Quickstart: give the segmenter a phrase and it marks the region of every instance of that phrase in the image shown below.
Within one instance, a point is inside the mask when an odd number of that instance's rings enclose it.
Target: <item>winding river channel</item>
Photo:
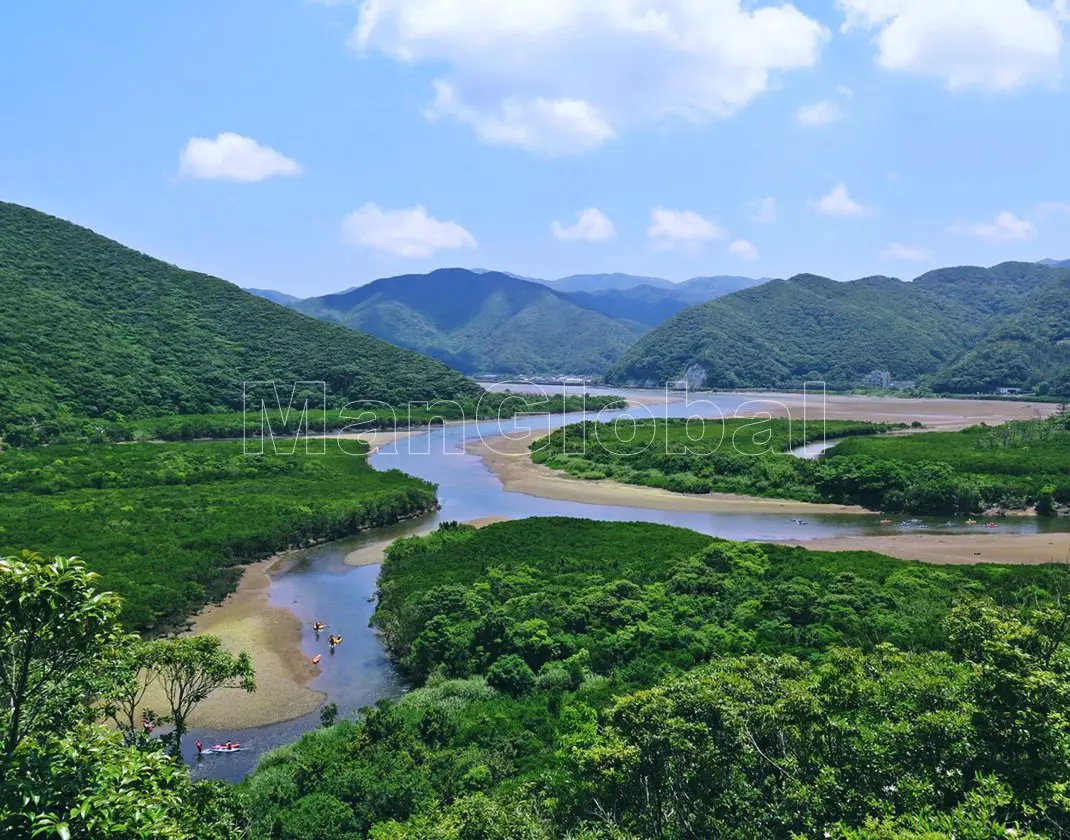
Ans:
[[[683,511],[611,506],[541,498],[506,491],[498,477],[487,468],[479,456],[464,452],[467,443],[507,435],[535,435],[593,415],[572,414],[549,416],[526,416],[510,421],[449,425],[416,435],[377,450],[370,462],[380,470],[397,469],[437,484],[441,508],[433,514],[353,538],[300,552],[286,571],[273,577],[268,596],[271,605],[290,609],[306,627],[319,618],[329,622],[329,633],[343,633],[345,641],[334,654],[325,653],[325,645],[305,633],[302,650],[310,656],[323,652],[325,662],[309,686],[337,705],[342,717],[381,699],[398,697],[406,691],[405,683],[393,668],[369,622],[373,611],[379,565],[350,565],[345,559],[356,551],[374,549],[402,536],[430,531],[441,522],[541,516],[570,516],[615,521],[642,521],[674,525],[725,538],[763,541],[810,540],[888,532],[878,526],[878,517],[853,514],[808,514],[803,526],[790,513]],[[186,740],[187,756],[195,776],[239,780],[252,770],[263,752],[293,741],[321,724],[319,711],[286,722],[239,731],[194,730]],[[716,394],[701,404],[669,401],[659,405],[599,414],[600,421],[629,416],[708,417],[729,416],[756,398],[751,395]],[[1024,517],[1006,519],[1000,533],[1034,533],[1051,528],[1066,530],[1066,525]],[[950,523],[942,517],[895,526],[907,530],[924,528],[939,533],[977,532],[960,521]],[[206,745],[233,739],[244,745],[240,753],[206,756],[198,762],[192,743],[199,738]],[[815,453],[812,447],[802,457]]]

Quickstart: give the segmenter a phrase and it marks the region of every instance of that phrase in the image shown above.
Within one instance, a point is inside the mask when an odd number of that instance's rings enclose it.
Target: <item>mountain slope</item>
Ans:
[[[831,387],[853,387],[871,370],[882,369],[901,379],[937,374],[960,363],[971,365],[967,354],[976,348],[1007,348],[1005,331],[1019,318],[1017,344],[1037,333],[1042,313],[1048,318],[1043,346],[1051,357],[1042,367],[1016,365],[989,378],[1007,384],[1047,375],[1057,366],[1070,309],[1045,305],[1066,290],[1066,273],[1034,264],[1008,263],[989,269],[968,267],[944,269],[924,275],[911,284],[880,276],[844,283],[809,275],[774,281],[684,310],[640,340],[606,375],[610,382],[661,385],[690,372],[690,381],[712,387],[791,387],[808,379],[827,381]],[[988,364],[995,350],[991,350],[971,364]]]
[[[376,335],[394,343],[430,355],[464,371],[527,374],[553,372],[598,373],[614,361],[636,340],[635,330],[615,320],[579,306],[548,287],[496,272],[478,273],[463,269],[442,269],[426,275],[410,275],[378,280],[346,293],[308,299],[293,305],[300,311]]]
[[[673,290],[642,285],[627,289],[611,289],[599,292],[562,292],[563,296],[581,307],[601,313],[609,317],[634,324],[644,332],[686,308],[689,304],[679,298]]]
[[[274,380],[287,389],[298,380],[325,380],[334,401],[375,399],[393,402],[479,394],[478,386],[439,363],[347,329],[321,323],[254,296],[221,279],[181,269],[145,255],[75,225],[22,206],[0,202],[0,434],[11,425],[46,422],[55,418],[207,412],[220,408],[241,409],[245,381]]]

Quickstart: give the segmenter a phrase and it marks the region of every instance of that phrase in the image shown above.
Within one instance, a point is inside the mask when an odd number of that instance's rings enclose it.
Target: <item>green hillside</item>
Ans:
[[[272,380],[292,386],[296,380],[326,380],[333,401],[376,399],[390,402],[479,395],[478,386],[440,364],[339,326],[323,324],[254,296],[221,279],[181,269],[145,255],[68,222],[14,204],[0,204],[0,437],[14,428],[77,417],[104,418],[194,413],[241,408],[243,381]]]
[[[808,274],[775,281],[684,310],[645,336],[606,374],[613,383],[660,385],[689,373],[690,382],[716,388],[749,387],[796,387],[806,380],[824,380],[833,388],[856,387],[870,370],[888,370],[894,379],[918,379],[943,391],[969,393],[1004,386],[1029,386],[1055,379],[1070,360],[1066,341],[1070,333],[1070,273],[1029,263],[1006,263],[989,269],[970,267],[950,268],[928,273],[910,283],[884,277],[870,277],[844,284]]]
[[[442,269],[426,275],[412,275],[382,279],[344,293],[303,300],[292,305],[301,312],[375,335],[407,348],[424,353],[465,372],[533,374],[554,372],[601,373],[636,340],[636,329],[604,315],[578,305],[545,286],[497,272],[474,272],[462,269]]]

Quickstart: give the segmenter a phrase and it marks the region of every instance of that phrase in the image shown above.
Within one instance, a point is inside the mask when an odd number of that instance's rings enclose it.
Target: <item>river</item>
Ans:
[[[308,632],[302,647],[309,657],[323,652],[322,672],[309,684],[338,706],[341,717],[382,699],[399,697],[406,689],[370,626],[379,565],[351,566],[344,563],[347,555],[363,546],[434,529],[439,522],[538,516],[571,516],[613,521],[644,521],[685,527],[714,536],[740,540],[805,540],[888,532],[877,525],[878,517],[843,514],[808,515],[804,526],[785,513],[685,512],[609,506],[539,498],[505,491],[499,479],[486,468],[479,457],[464,452],[466,442],[509,434],[535,435],[594,415],[570,414],[547,416],[526,416],[509,421],[460,424],[436,428],[380,449],[371,458],[372,465],[380,470],[399,469],[437,484],[441,508],[433,514],[353,538],[303,551],[285,573],[274,576],[269,594],[270,604],[291,609],[306,627],[319,618],[329,622],[328,633],[341,633],[345,641],[334,654],[324,653],[324,645]],[[240,731],[193,730],[186,739],[186,755],[195,776],[238,781],[252,770],[262,753],[291,742],[320,725],[319,711],[284,723]],[[620,411],[602,412],[597,419],[660,416],[730,417],[741,408],[753,415],[755,395],[717,394]],[[240,753],[208,756],[198,762],[193,745],[197,738],[207,745],[233,739],[244,745]],[[923,528],[951,534],[969,530],[961,520],[950,524],[942,517],[900,526],[905,530]],[[1034,518],[1006,519],[1000,533],[1033,533],[1051,526]],[[818,444],[799,455],[812,455]]]

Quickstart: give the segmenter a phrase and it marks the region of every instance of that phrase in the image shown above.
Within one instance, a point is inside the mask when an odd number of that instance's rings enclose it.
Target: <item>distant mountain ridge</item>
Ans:
[[[718,388],[759,387],[796,387],[806,380],[821,380],[836,388],[855,387],[872,370],[886,370],[896,379],[923,378],[940,390],[965,393],[1036,384],[1056,375],[1070,363],[1070,272],[1032,263],[1005,263],[991,268],[961,267],[932,271],[909,283],[886,277],[871,277],[845,283],[805,274],[740,291],[680,312],[643,337],[605,376],[612,384],[660,385],[685,377],[694,385]]]
[[[291,304],[298,311],[369,333],[403,347],[417,350],[467,373],[600,373],[621,355],[644,330],[579,305],[545,285],[498,272],[481,272],[449,267],[423,275],[408,275],[381,279],[344,293],[311,298]]]
[[[253,288],[244,288],[245,291],[256,296],[284,306],[288,306],[300,300],[298,297],[274,290]]]
[[[619,273],[609,273],[605,274],[591,274],[573,275],[553,280],[539,281],[557,291],[570,292],[597,293],[607,291],[627,290],[639,286],[649,286],[655,288],[670,289],[677,285],[668,280],[660,278],[638,276]]]

